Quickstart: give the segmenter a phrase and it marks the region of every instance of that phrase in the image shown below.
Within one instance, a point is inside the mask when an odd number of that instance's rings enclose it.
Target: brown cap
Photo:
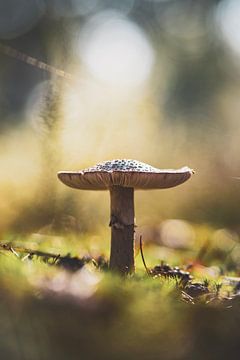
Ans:
[[[116,186],[131,187],[137,189],[161,189],[173,187],[181,184],[190,178],[194,171],[186,167],[176,170],[164,170],[153,167],[136,160],[124,159],[118,159],[103,162],[94,166],[93,167],[78,171],[60,171],[58,174],[58,178],[65,184],[73,188],[89,190],[106,190],[115,185]]]
[[[183,183],[190,178],[194,171],[187,167],[176,170],[169,169],[165,170],[156,168],[144,163],[135,160],[127,159],[115,159],[117,160],[106,161],[98,164],[93,167],[78,171],[62,171],[58,172],[58,178],[65,184],[73,188],[92,190],[105,190],[113,186],[131,187],[137,189],[158,189],[174,187]]]

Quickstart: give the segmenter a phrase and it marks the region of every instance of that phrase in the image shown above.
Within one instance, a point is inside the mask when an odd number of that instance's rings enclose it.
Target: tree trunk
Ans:
[[[134,272],[134,188],[127,188],[119,186],[114,186],[110,188],[111,208],[111,216],[110,220],[111,232],[111,244],[110,265],[110,269],[124,275],[130,273]]]

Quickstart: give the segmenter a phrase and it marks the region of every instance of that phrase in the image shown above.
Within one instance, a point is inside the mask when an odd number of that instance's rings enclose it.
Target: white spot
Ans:
[[[84,27],[80,41],[79,47],[80,55],[87,68],[94,77],[112,86],[122,86],[127,87],[136,86],[147,80],[151,72],[154,60],[154,53],[149,41],[143,31],[135,24],[118,12],[112,11],[105,11],[93,17]]]

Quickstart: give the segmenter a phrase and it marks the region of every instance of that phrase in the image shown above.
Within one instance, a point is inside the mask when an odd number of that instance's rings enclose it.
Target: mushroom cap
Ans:
[[[126,159],[115,159],[117,160],[106,161],[89,168],[79,171],[62,171],[58,172],[58,177],[65,185],[74,188],[89,190],[106,190],[113,186],[131,187],[137,189],[157,189],[170,188],[181,184],[190,178],[194,171],[187,167],[176,170],[169,169],[165,170],[156,168],[136,160]]]

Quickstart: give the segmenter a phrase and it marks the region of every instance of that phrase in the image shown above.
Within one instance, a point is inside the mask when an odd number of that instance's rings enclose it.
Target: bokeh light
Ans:
[[[193,227],[188,223],[182,220],[173,219],[169,219],[164,221],[163,221],[160,227],[160,231],[162,243],[166,246],[171,248],[183,248],[192,247],[194,244],[195,239],[196,235],[195,235]]]
[[[240,2],[237,0],[225,0],[220,2],[217,8],[216,13],[216,21],[218,26],[218,30],[222,36],[223,39],[228,47],[236,54],[240,57],[240,21],[239,23],[240,15]]]
[[[154,53],[150,43],[145,34],[138,26],[119,13],[114,11],[106,11],[96,15],[88,21],[82,31],[79,46],[79,52],[82,59],[87,68],[97,79],[116,87],[128,87],[139,85],[149,78],[154,61]]]
[[[176,2],[163,11],[160,7],[158,14],[160,25],[166,33],[178,39],[183,39],[187,41],[199,38],[205,34],[206,28],[202,27],[202,23],[203,9],[197,1],[194,6],[191,1],[180,2],[182,3]]]

